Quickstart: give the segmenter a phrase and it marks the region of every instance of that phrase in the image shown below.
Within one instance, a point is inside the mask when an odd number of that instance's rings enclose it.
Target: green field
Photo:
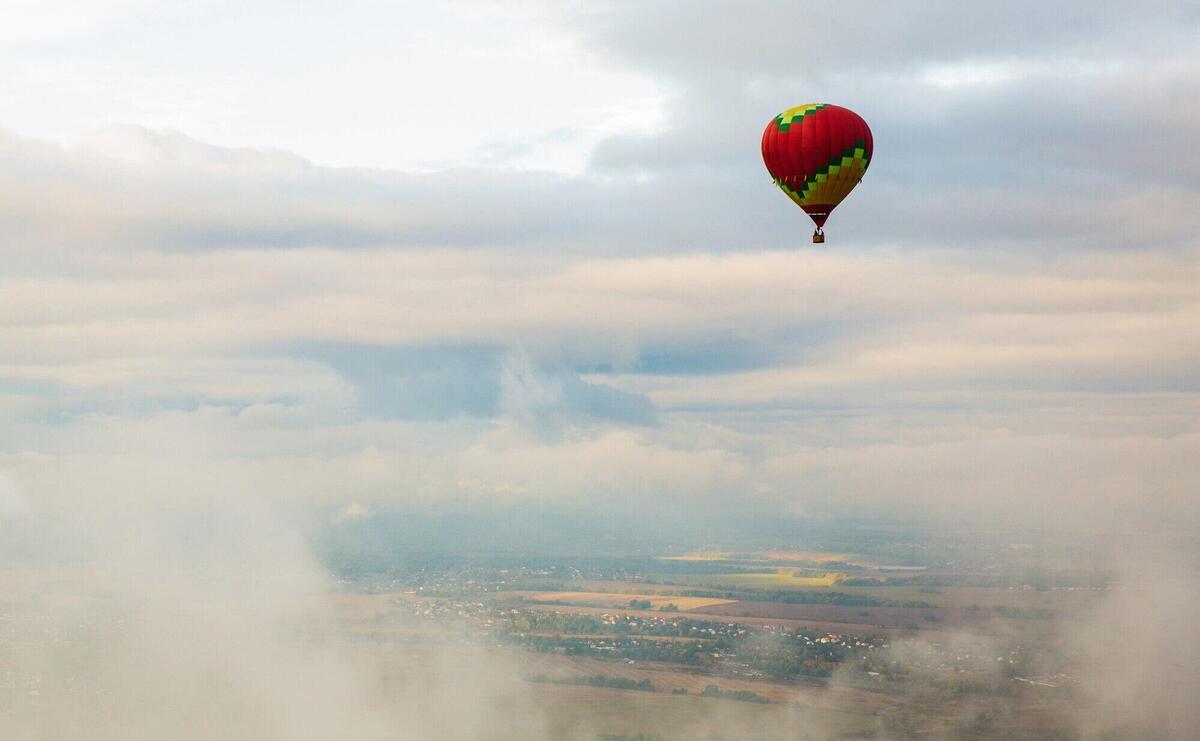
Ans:
[[[1102,589],[1051,589],[1045,590],[991,587],[854,586],[839,584],[835,578],[807,575],[796,576],[789,573],[769,573],[652,574],[661,589],[670,584],[689,589],[704,586],[737,590],[838,592],[850,595],[879,598],[896,602],[921,602],[947,609],[983,609],[1008,608],[1024,610],[1050,610],[1062,617],[1069,617],[1092,606],[1107,593]]]

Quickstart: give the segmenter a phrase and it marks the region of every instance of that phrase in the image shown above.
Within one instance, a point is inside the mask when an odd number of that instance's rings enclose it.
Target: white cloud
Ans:
[[[540,20],[539,14],[496,9],[490,3],[346,2],[333,7],[269,2],[249,6],[239,3],[156,4],[140,2],[20,2],[6,13],[0,42],[9,41],[6,66],[11,72],[0,84],[0,121],[23,132],[76,140],[111,122],[182,130],[203,139],[237,146],[284,147],[329,165],[383,166],[425,170],[478,162],[480,149],[517,141],[522,146],[504,163],[537,170],[579,171],[595,141],[617,132],[646,130],[659,118],[659,93],[652,79],[611,66]],[[525,146],[564,128],[574,133],[570,139]],[[54,44],[65,40],[76,41],[68,50]]]
[[[96,33],[126,14],[146,4],[146,0],[9,0],[5,5],[5,22],[0,28],[0,43],[23,43],[57,41],[76,38]]]

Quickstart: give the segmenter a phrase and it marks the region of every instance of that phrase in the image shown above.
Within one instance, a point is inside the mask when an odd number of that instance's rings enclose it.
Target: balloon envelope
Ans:
[[[823,227],[830,213],[861,180],[871,160],[873,145],[871,132],[865,121],[857,114],[845,108],[831,104],[809,103],[788,109],[774,118],[767,126],[762,139],[762,151],[765,164],[776,185],[809,215],[819,228]]]

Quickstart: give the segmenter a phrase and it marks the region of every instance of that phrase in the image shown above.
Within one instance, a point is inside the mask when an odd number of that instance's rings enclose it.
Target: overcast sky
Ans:
[[[921,517],[989,516],[1031,524],[1194,521],[1200,450],[1200,7],[1193,3],[897,2],[289,3],[9,2],[0,31],[0,528],[40,514],[241,491],[261,493],[277,506],[332,521],[399,507],[500,502],[762,508],[794,514],[869,512]],[[782,109],[813,100],[847,105],[870,122],[877,146],[869,175],[829,221],[826,246],[808,244],[811,222],[771,185],[757,150],[763,125]]]

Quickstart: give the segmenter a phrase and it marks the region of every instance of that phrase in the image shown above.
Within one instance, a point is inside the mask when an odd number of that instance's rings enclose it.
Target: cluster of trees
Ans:
[[[1057,618],[1057,613],[1053,610],[1045,608],[1033,608],[1011,607],[1000,605],[993,608],[994,611],[1001,616],[1008,618],[1021,619],[1035,619],[1052,620]]]
[[[655,692],[655,687],[649,679],[636,680],[625,677],[611,677],[603,675],[579,675],[563,678],[551,678],[544,674],[536,674],[528,678],[531,682],[578,685],[650,692]]]
[[[838,644],[811,644],[788,640],[768,643],[748,642],[737,645],[732,658],[777,680],[789,680],[801,677],[828,679],[838,666],[849,657],[850,650]]]
[[[689,641],[638,640],[625,637],[615,637],[604,639],[569,636],[522,636],[517,638],[517,642],[540,652],[561,651],[567,655],[666,662],[696,665],[706,665],[712,663],[712,645]]]
[[[700,694],[701,697],[719,698],[745,702],[751,702],[765,704],[770,703],[769,699],[749,690],[723,691],[716,684],[708,684]]]

